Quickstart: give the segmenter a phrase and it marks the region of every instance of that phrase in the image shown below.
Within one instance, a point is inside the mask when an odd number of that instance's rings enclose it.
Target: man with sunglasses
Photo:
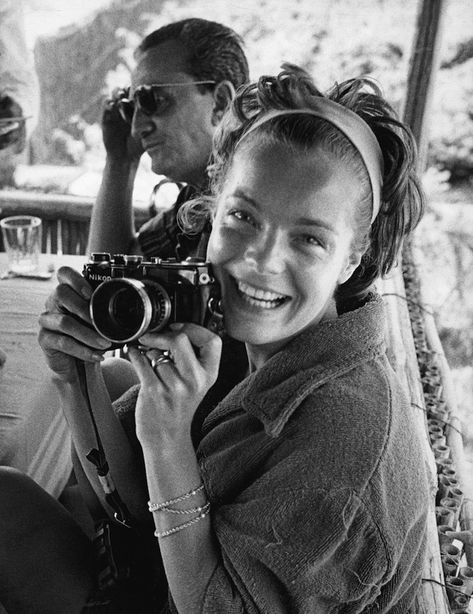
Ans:
[[[153,32],[144,39],[135,53],[137,63],[129,90],[116,91],[107,104],[103,118],[103,135],[107,156],[102,183],[92,215],[88,251],[107,251],[113,253],[142,253],[146,256],[173,257],[183,259],[196,253],[198,238],[182,237],[175,220],[180,205],[199,191],[205,191],[207,184],[206,170],[211,151],[213,134],[230,102],[236,89],[248,80],[248,66],[239,36],[229,28],[215,22],[193,18],[170,24]],[[172,209],[157,214],[135,234],[132,204],[133,187],[139,160],[144,151],[151,157],[153,171],[177,183],[186,183]]]

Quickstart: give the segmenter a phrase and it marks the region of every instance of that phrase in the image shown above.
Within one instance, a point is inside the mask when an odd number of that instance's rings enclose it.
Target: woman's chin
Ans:
[[[274,329],[267,330],[259,324],[239,321],[234,323],[225,321],[225,329],[230,337],[251,346],[266,346],[284,344],[284,335],[275,335]]]

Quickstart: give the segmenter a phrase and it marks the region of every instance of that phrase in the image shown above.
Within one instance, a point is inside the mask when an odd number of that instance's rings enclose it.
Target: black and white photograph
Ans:
[[[0,614],[473,614],[473,1],[457,0],[0,0]]]

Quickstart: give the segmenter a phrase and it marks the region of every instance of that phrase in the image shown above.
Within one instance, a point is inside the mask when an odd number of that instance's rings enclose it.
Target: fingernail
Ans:
[[[184,323],[173,323],[169,325],[169,329],[170,328],[174,331],[178,331],[183,329],[185,325]]]
[[[93,361],[97,362],[101,362],[104,360],[104,356],[101,354],[95,353],[91,356],[93,360]]]
[[[109,348],[111,346],[111,342],[101,337],[97,339],[97,345],[105,349]]]
[[[149,343],[153,341],[155,337],[153,337],[148,334],[144,335],[138,339],[138,343],[137,347],[139,350],[144,349],[148,350],[150,346]]]

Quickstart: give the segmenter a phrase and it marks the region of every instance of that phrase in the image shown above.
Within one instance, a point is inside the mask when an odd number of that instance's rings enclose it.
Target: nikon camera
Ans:
[[[155,258],[145,261],[142,256],[130,255],[111,255],[107,253],[93,253],[88,263],[84,264],[83,275],[89,282],[94,290],[90,303],[90,312],[93,325],[100,334],[118,347],[136,340],[146,332],[157,332],[174,322],[193,322],[218,332],[222,319],[218,309],[220,297],[218,284],[212,273],[210,264],[199,258],[189,258],[184,261]]]

